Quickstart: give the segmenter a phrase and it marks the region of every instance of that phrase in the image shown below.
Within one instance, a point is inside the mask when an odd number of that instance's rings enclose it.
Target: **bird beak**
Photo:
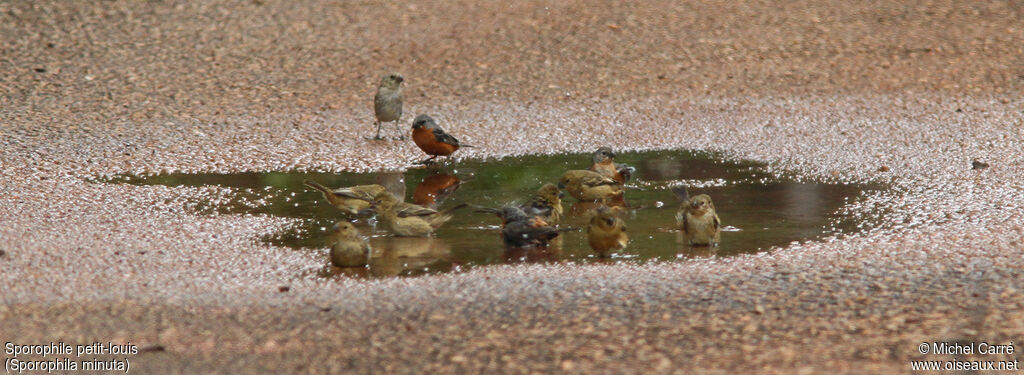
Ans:
[[[359,211],[358,210],[357,215],[369,215],[375,213],[375,210],[371,204],[371,208],[367,208]]]
[[[564,183],[560,182],[559,181],[558,185],[557,185],[560,190],[564,190],[566,187]]]
[[[564,198],[565,196],[565,192],[563,191],[559,191],[558,196],[560,198]]]

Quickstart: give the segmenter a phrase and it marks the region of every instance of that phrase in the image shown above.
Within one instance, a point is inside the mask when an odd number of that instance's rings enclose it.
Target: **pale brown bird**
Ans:
[[[377,195],[371,203],[371,207],[378,213],[377,217],[379,222],[387,229],[396,236],[423,237],[429,236],[437,229],[452,218],[452,211],[467,206],[462,204],[440,211],[429,208],[402,202],[389,193],[384,192]]]
[[[527,216],[536,216],[540,217],[550,224],[557,224],[563,214],[563,208],[561,202],[561,197],[562,193],[555,184],[547,183],[541,187],[530,201],[525,203],[519,207]]]
[[[701,194],[690,198],[685,186],[672,187],[673,192],[682,203],[676,215],[676,225],[683,233],[685,242],[690,245],[697,246],[717,246],[720,240],[720,229],[721,225],[711,198],[706,194]]]
[[[332,264],[338,267],[362,267],[367,265],[372,251],[366,239],[362,237],[352,223],[345,221],[339,221],[333,227],[333,243],[330,252],[330,259]]]
[[[626,226],[625,222],[606,207],[599,207],[591,218],[587,230],[587,236],[589,245],[601,258],[609,257],[612,252],[624,250],[627,245],[629,240],[626,231]]]
[[[624,190],[622,184],[613,179],[592,171],[586,170],[571,170],[566,172],[560,177],[558,187],[565,190],[576,199],[582,201],[589,201],[609,199],[623,196]]]
[[[611,148],[605,147],[601,147],[592,154],[592,160],[593,164],[590,168],[591,171],[597,172],[604,176],[611,178],[622,184],[629,180],[633,172],[635,172],[635,168],[625,164],[620,164],[613,162],[616,155]]]
[[[402,115],[403,99],[401,85],[404,79],[399,73],[392,73],[383,77],[380,82],[377,92],[374,98],[374,105],[377,129],[374,140],[380,140],[380,130],[383,122],[394,122],[399,135],[399,139],[405,140],[404,134],[400,128],[399,121]]]
[[[374,184],[338,188],[333,190],[313,181],[308,180],[304,180],[305,185],[320,191],[326,199],[335,207],[347,214],[353,216],[366,209],[370,206],[369,202],[377,195],[387,191],[383,186]]]

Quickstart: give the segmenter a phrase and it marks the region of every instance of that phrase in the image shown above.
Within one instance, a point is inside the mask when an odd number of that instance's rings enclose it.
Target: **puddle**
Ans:
[[[628,249],[609,260],[598,260],[587,244],[584,231],[566,233],[546,250],[505,250],[501,240],[497,217],[463,208],[431,238],[395,238],[361,220],[357,224],[364,235],[370,235],[374,253],[368,268],[345,269],[326,266],[310,273],[322,276],[342,274],[377,277],[418,275],[428,273],[457,272],[484,265],[517,262],[565,262],[670,260],[689,257],[722,256],[757,252],[796,241],[813,240],[834,234],[855,232],[858,223],[837,214],[840,208],[879,186],[800,183],[771,176],[755,162],[723,162],[713,155],[676,151],[620,153],[615,160],[638,167],[633,179],[627,183],[626,201],[631,209],[624,215],[630,237]],[[508,158],[495,161],[463,161],[455,165],[410,170],[403,173],[290,173],[180,174],[143,177],[123,176],[110,182],[144,185],[195,186],[216,185],[233,189],[235,196],[228,202],[197,205],[196,213],[210,212],[263,214],[299,219],[296,226],[262,240],[269,243],[309,251],[329,247],[328,229],[344,215],[324,201],[320,193],[303,185],[304,178],[332,187],[379,183],[411,200],[431,199],[430,190],[460,182],[460,187],[440,204],[442,208],[462,202],[491,207],[528,199],[542,183],[555,182],[564,170],[588,168],[590,154],[557,155]],[[673,222],[679,203],[666,185],[685,181],[692,194],[708,193],[713,199],[724,228],[720,246],[714,248],[686,246]],[[585,229],[585,213],[594,203],[580,203],[567,195],[562,201],[568,216],[560,224]]]

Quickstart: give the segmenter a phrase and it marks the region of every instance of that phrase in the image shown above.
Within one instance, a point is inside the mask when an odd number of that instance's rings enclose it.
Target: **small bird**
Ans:
[[[445,173],[437,173],[425,177],[416,187],[413,193],[413,203],[432,208],[436,208],[452,195],[461,185],[464,181],[454,175]]]
[[[450,158],[451,154],[461,147],[473,147],[473,146],[462,144],[454,137],[448,134],[437,125],[433,118],[428,115],[423,114],[415,117],[412,127],[412,137],[415,143],[420,149],[431,157],[416,164],[426,164],[432,162],[437,156],[445,156]]]
[[[339,188],[332,190],[318,183],[308,180],[304,180],[303,183],[308,186],[320,191],[327,200],[334,206],[345,213],[353,216],[357,215],[363,210],[369,208],[370,202],[374,197],[382,192],[388,192],[383,186],[375,184],[367,185],[361,185]]]
[[[596,172],[587,170],[571,170],[566,172],[560,177],[558,187],[566,191],[576,199],[582,201],[589,201],[610,199],[622,196],[624,191],[622,184],[612,178],[604,176]]]
[[[608,147],[601,147],[592,154],[592,160],[593,164],[590,168],[591,171],[597,172],[604,176],[612,178],[621,184],[630,179],[631,175],[635,172],[635,168],[625,164],[618,164],[614,162],[615,153]]]
[[[380,133],[382,122],[395,122],[396,129],[399,134],[399,139],[404,140],[405,138],[398,122],[402,115],[403,99],[401,85],[404,80],[403,76],[397,73],[392,73],[383,77],[380,82],[377,92],[374,98],[374,106],[377,128],[377,132],[374,138],[376,140],[381,140]]]
[[[477,209],[478,212],[493,213],[502,219],[502,236],[506,246],[515,247],[545,246],[562,232],[574,230],[570,228],[557,228],[544,221],[541,217],[528,215],[519,208],[512,206],[505,206],[499,209],[482,207]]]
[[[333,227],[333,234],[334,240],[330,252],[330,260],[333,265],[339,267],[362,267],[367,265],[372,251],[366,239],[362,237],[352,223],[345,221],[339,221]]]
[[[428,237],[437,229],[452,218],[452,211],[466,206],[465,203],[440,211],[400,201],[389,193],[385,192],[376,195],[370,205],[378,214],[378,220],[382,225],[396,236],[415,237]]]
[[[701,194],[691,198],[683,185],[671,188],[673,192],[682,203],[676,215],[676,224],[683,233],[685,242],[694,246],[717,246],[720,240],[720,220],[716,213],[712,200],[707,194]]]
[[[604,258],[609,257],[611,252],[624,250],[628,243],[628,236],[626,233],[626,224],[622,219],[615,215],[613,211],[606,207],[601,207],[596,210],[589,223],[587,231],[588,242],[590,246],[600,257]]]
[[[519,207],[527,216],[539,216],[545,221],[551,224],[557,224],[563,214],[563,208],[561,202],[561,197],[563,193],[554,184],[548,183],[541,187],[530,201],[523,204]]]

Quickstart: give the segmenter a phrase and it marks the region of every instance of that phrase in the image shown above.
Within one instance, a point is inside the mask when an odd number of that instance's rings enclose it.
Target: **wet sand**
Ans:
[[[0,4],[0,248],[0,342],[128,342],[165,348],[130,356],[133,371],[144,373],[335,372],[357,373],[503,372],[906,373],[912,359],[950,359],[917,353],[921,341],[1018,342],[1024,331],[1024,176],[1024,25],[1020,3],[915,2],[896,6],[823,2],[736,4],[651,2],[634,9],[627,5],[523,2],[511,6],[465,2],[359,3],[246,1],[208,3],[138,2],[34,4],[16,1]],[[398,70],[406,75],[407,119],[429,112],[450,132],[476,147],[459,153],[472,158],[591,150],[598,145],[635,149],[692,148],[768,162],[780,173],[797,173],[812,180],[889,182],[892,192],[849,208],[850,216],[885,212],[884,225],[852,236],[796,245],[756,255],[643,265],[558,266],[546,265],[495,266],[460,274],[389,280],[328,280],[297,276],[323,265],[326,255],[269,247],[256,239],[289,223],[270,217],[189,214],[191,203],[225,197],[219,189],[97,184],[88,179],[122,173],[401,169],[422,157],[411,143],[363,141],[372,130],[372,94],[381,73]],[[974,158],[991,167],[972,171]]]

